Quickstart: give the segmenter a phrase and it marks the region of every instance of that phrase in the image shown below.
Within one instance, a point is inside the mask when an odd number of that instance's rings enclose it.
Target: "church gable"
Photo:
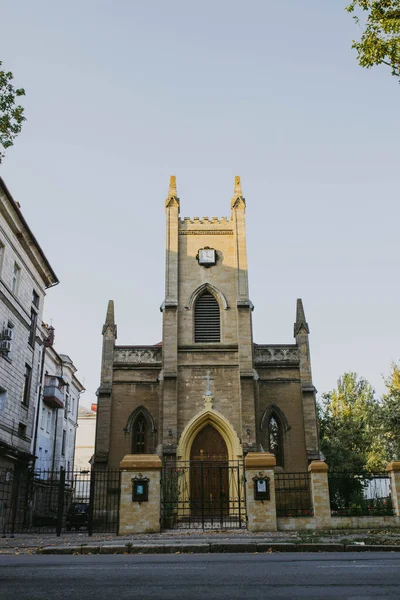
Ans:
[[[175,177],[171,177],[165,208],[166,214],[166,244],[165,297],[161,307],[163,318],[162,344],[141,346],[117,346],[113,303],[109,307],[103,333],[102,379],[99,391],[99,423],[96,442],[96,457],[116,467],[125,454],[156,452],[166,460],[175,462],[182,452],[188,461],[194,456],[212,456],[211,446],[231,459],[259,449],[271,451],[276,455],[280,468],[293,471],[305,469],[308,461],[319,455],[315,405],[315,389],[312,383],[308,338],[309,330],[302,303],[298,301],[293,344],[253,344],[252,305],[249,296],[245,216],[246,206],[239,177],[235,178],[230,217],[179,218],[180,206]],[[188,434],[192,422],[198,425],[195,437]],[[205,395],[205,379],[208,387]]]

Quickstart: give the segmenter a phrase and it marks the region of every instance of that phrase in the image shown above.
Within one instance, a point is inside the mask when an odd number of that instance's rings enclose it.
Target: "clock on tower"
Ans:
[[[202,249],[199,249],[197,257],[199,264],[199,265],[203,266],[208,267],[212,266],[216,264],[216,250],[208,247],[206,247]]]

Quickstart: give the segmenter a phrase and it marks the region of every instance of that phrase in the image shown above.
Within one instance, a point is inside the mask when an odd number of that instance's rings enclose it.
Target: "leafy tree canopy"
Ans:
[[[26,94],[23,88],[15,88],[12,83],[13,78],[13,74],[2,69],[2,63],[0,60],[0,165],[5,155],[5,150],[13,145],[15,139],[22,129],[22,124],[25,119],[24,114],[24,108],[17,103],[17,98]]]
[[[353,372],[346,373],[338,380],[336,388],[324,394],[319,404],[320,437],[321,449],[331,470],[336,471],[379,471],[384,469],[389,461],[400,459],[400,365],[392,364],[390,376],[385,380],[387,391],[381,399],[377,399],[373,389],[367,380]]]
[[[385,447],[389,460],[400,459],[400,366],[394,363],[389,377],[384,381],[387,388],[387,393],[382,396],[381,421],[383,432],[383,439]]]
[[[384,452],[377,440],[375,434],[378,421],[379,402],[375,397],[374,390],[365,378],[359,377],[353,372],[349,372],[340,377],[337,383],[337,388],[323,395],[320,407],[320,427],[321,449],[331,470],[360,472],[364,470],[379,469],[383,467],[385,462]]]
[[[345,9],[350,13],[355,13],[353,16],[357,24],[361,24],[361,20],[366,22],[360,41],[353,41],[352,47],[357,50],[359,64],[363,67],[369,68],[375,65],[384,64],[390,67],[392,75],[399,78],[400,83],[400,0],[353,0]],[[360,17],[357,11],[362,14],[364,18]]]

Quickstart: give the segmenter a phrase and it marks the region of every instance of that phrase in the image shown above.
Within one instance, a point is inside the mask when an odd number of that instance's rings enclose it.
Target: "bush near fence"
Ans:
[[[394,511],[392,501],[390,485],[390,478],[387,472],[376,472],[372,473],[360,472],[356,473],[352,472],[329,472],[328,477],[331,511],[332,516],[394,516]]]

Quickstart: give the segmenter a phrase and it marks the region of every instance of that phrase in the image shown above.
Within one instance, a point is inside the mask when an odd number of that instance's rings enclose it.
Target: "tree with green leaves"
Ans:
[[[382,404],[380,413],[382,433],[382,438],[389,460],[400,460],[400,366],[394,363],[389,377],[384,381],[388,392],[382,396]]]
[[[392,75],[398,78],[400,83],[400,0],[353,0],[345,9],[350,13],[354,13],[353,18],[357,24],[364,27],[360,41],[353,40],[352,47],[357,50],[359,65],[366,68],[382,64],[390,67]]]
[[[349,471],[356,472],[382,469],[386,463],[386,453],[377,435],[380,423],[379,419],[380,405],[375,396],[374,390],[367,380],[353,372],[349,372],[340,377],[337,383],[337,388],[323,395],[319,408],[321,449],[331,470],[336,471]]]
[[[15,139],[21,131],[23,122],[25,119],[24,112],[24,108],[19,104],[17,99],[25,94],[24,88],[15,88],[12,83],[13,77],[12,72],[3,70],[1,60],[0,63],[0,164],[5,156],[5,150],[12,146]]]

